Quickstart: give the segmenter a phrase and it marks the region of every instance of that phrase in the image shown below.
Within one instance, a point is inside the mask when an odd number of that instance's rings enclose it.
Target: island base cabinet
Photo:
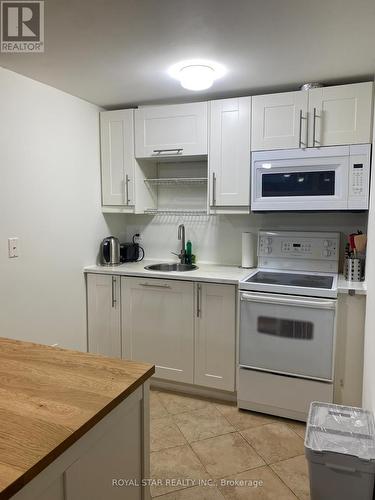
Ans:
[[[195,383],[207,387],[230,391],[235,391],[235,346],[236,302],[235,286],[209,283],[196,283],[196,322],[195,351]]]
[[[116,407],[30,482],[11,498],[17,500],[102,500],[107,499],[150,500],[150,490],[147,481],[150,475],[149,464],[149,382],[146,382]]]
[[[152,363],[156,365],[155,377],[186,383],[193,383],[194,329],[194,283],[171,280],[126,277],[121,279],[122,313],[122,358]]]
[[[141,401],[138,397],[131,405],[119,412],[113,423],[93,445],[87,449],[83,455],[65,471],[65,500],[81,500],[85,498],[92,500],[115,499],[142,500],[142,489],[141,485],[142,479],[142,449],[140,445],[142,438],[142,424]],[[128,486],[124,481],[129,481]]]

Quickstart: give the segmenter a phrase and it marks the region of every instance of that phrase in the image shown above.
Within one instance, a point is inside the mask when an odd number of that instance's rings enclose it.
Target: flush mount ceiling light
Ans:
[[[172,66],[168,72],[171,77],[179,80],[183,88],[196,91],[208,89],[213,85],[214,81],[223,76],[226,72],[223,66],[215,62],[203,60],[190,60],[186,61],[182,61]]]

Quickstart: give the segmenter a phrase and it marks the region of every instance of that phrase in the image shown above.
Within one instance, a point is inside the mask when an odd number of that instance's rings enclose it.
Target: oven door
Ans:
[[[253,211],[302,210],[343,210],[348,209],[349,155],[337,156],[321,156],[323,152],[317,152],[317,156],[312,156],[310,151],[303,156],[297,157],[284,158],[286,152],[280,152],[281,158],[277,159],[275,153],[269,158],[263,153],[254,153],[252,165],[252,194],[251,207]],[[293,151],[290,155],[295,156],[297,152]]]
[[[336,301],[327,299],[262,293],[242,292],[240,296],[240,353],[239,358],[241,367],[250,368],[272,372],[328,381],[333,381],[333,361],[335,325]]]

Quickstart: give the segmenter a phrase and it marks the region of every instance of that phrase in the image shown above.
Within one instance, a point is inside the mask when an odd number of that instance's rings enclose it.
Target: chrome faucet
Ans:
[[[184,224],[180,224],[178,227],[178,240],[181,241],[181,250],[179,254],[172,252],[171,253],[177,256],[180,260],[181,264],[185,264],[186,262],[186,258],[185,239],[185,228]]]

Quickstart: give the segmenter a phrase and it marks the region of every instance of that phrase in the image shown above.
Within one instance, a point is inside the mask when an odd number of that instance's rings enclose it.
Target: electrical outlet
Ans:
[[[8,254],[9,258],[14,258],[19,257],[19,238],[13,237],[15,238],[8,238]]]

